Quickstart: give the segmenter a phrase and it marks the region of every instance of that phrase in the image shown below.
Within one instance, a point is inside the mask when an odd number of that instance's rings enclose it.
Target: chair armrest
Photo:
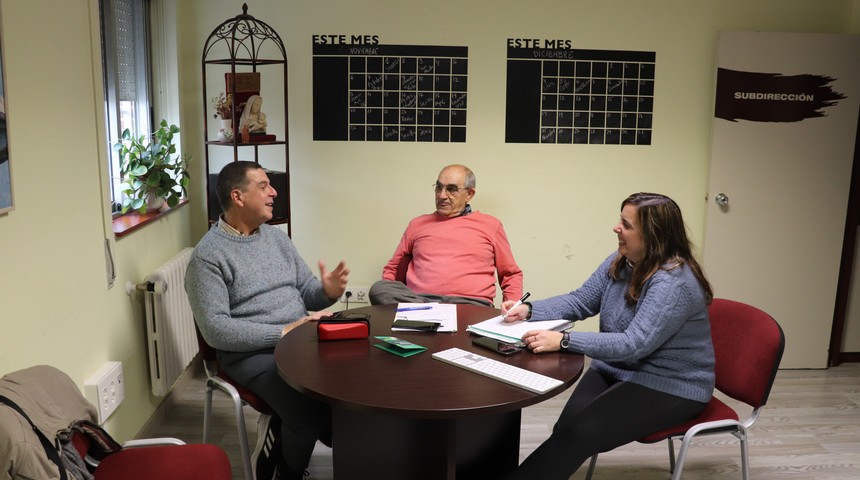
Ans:
[[[169,437],[158,437],[156,438],[138,439],[128,440],[122,444],[122,448],[130,448],[165,445],[185,445],[186,443],[180,439]],[[85,455],[84,458],[84,462],[89,466],[93,468],[97,468],[100,462],[89,455]]]
[[[697,435],[704,435],[741,430],[745,430],[744,425],[737,421],[733,420],[715,420],[717,421],[706,422],[695,425],[686,432],[684,436],[685,442]]]
[[[127,448],[162,445],[185,445],[186,443],[180,439],[169,437],[161,437],[159,438],[153,438],[129,440],[122,444],[123,448]]]

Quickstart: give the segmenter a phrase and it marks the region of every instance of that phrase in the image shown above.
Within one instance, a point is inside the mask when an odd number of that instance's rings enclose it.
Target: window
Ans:
[[[112,211],[118,214],[121,204],[119,157],[111,148],[120,138],[121,132],[127,128],[134,133],[150,132],[153,124],[151,103],[151,60],[149,51],[150,39],[149,0],[100,0],[101,33],[106,107],[105,108],[110,165],[111,193]]]

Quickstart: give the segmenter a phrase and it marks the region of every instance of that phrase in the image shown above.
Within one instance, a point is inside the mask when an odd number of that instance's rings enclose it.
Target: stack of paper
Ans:
[[[395,319],[400,319],[416,321],[426,321],[439,323],[440,325],[436,332],[457,332],[457,315],[456,304],[430,303],[399,303],[396,310]],[[411,331],[408,329],[401,329],[392,327],[392,331]]]
[[[520,321],[509,323],[504,322],[504,317],[500,315],[476,324],[470,325],[467,329],[467,331],[480,335],[493,338],[508,343],[519,343],[526,332],[540,329],[561,331],[569,327],[571,322],[566,320]]]

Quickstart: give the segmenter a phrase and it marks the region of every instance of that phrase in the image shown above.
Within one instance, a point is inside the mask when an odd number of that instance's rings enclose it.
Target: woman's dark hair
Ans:
[[[223,212],[227,212],[232,207],[232,203],[230,194],[234,189],[245,190],[249,181],[246,171],[263,168],[258,164],[250,161],[236,161],[228,163],[220,172],[216,184],[216,195]]]
[[[628,205],[637,206],[637,218],[645,249],[644,257],[633,266],[629,290],[624,296],[629,304],[634,304],[638,301],[644,285],[658,269],[669,270],[685,265],[693,272],[704,292],[707,305],[713,298],[713,290],[705,276],[702,268],[693,256],[680,208],[672,199],[664,195],[649,193],[635,193],[626,198],[621,205],[621,209]],[[613,261],[609,271],[610,276],[617,280],[621,271],[628,259],[620,255]]]

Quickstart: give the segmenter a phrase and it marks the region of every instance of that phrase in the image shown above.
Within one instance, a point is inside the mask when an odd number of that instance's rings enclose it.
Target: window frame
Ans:
[[[107,134],[108,171],[111,213],[114,218],[121,216],[122,195],[120,187],[122,180],[119,168],[119,156],[112,146],[121,140],[121,132],[127,127],[133,132],[151,132],[154,123],[152,97],[153,83],[151,47],[151,31],[150,0],[99,0],[100,25],[105,103],[105,114]],[[123,99],[121,75],[134,74],[134,101]],[[130,30],[123,43],[120,21],[130,22]],[[131,67],[121,68],[122,59],[130,60]],[[131,11],[119,11],[124,6]],[[141,57],[145,61],[137,61]]]
[[[155,117],[164,118],[173,123],[178,123],[178,100],[176,96],[178,83],[176,49],[175,12],[171,12],[171,3],[164,0],[92,0],[98,16],[95,20],[99,28],[98,46],[101,59],[101,75],[103,83],[104,105],[104,132],[106,160],[102,172],[107,178],[104,185],[103,195],[106,217],[110,219],[112,236],[119,239],[130,233],[175,211],[189,203],[189,198],[183,198],[177,206],[143,214],[136,211],[121,214],[122,196],[120,188],[119,157],[112,147],[121,139],[121,131],[128,126],[135,134],[151,132],[156,126]],[[132,42],[143,61],[131,61],[135,74],[147,80],[143,83],[135,82],[135,100],[144,106],[137,109],[132,122],[123,122],[117,49],[116,16],[113,6],[117,3],[132,3],[133,16],[142,24]],[[181,151],[181,135],[173,139],[177,149]]]

